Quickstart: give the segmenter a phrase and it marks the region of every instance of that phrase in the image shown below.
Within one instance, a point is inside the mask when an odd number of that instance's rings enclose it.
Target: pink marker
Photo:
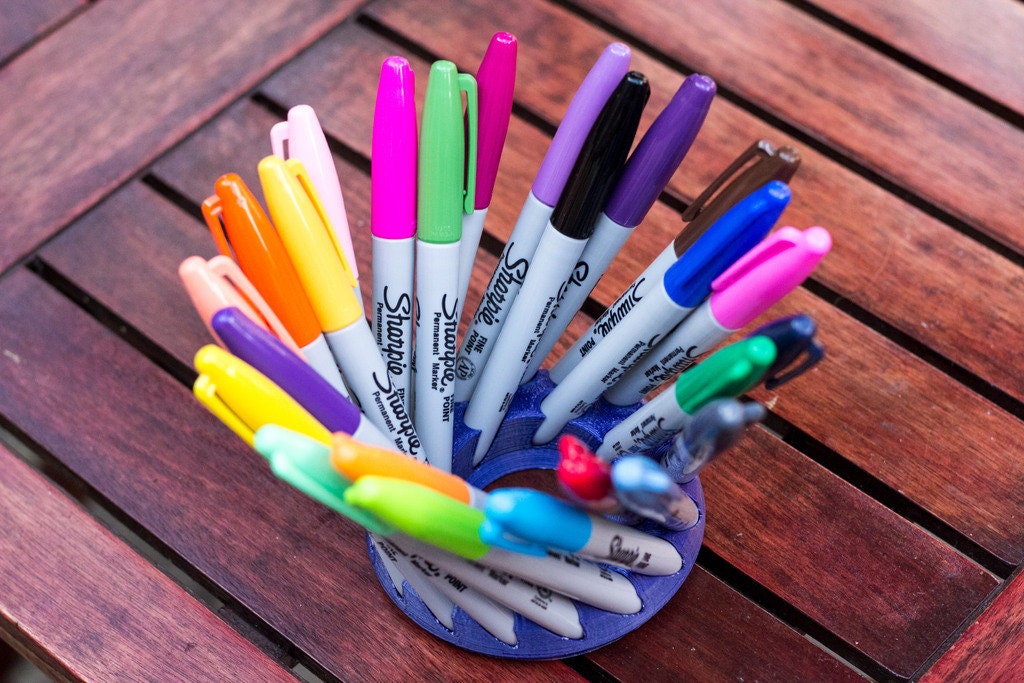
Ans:
[[[510,33],[500,32],[493,35],[477,73],[479,119],[478,128],[477,165],[474,211],[463,216],[460,255],[459,293],[460,311],[464,303],[487,212],[493,193],[498,168],[510,120],[515,82],[517,53],[517,39]]]
[[[417,131],[414,73],[407,59],[392,55],[382,62],[374,113],[372,140],[371,188],[372,280],[371,326],[379,349],[399,394],[409,408],[412,375],[413,289],[415,238],[417,223]]]
[[[700,357],[765,311],[804,281],[830,249],[832,241],[828,231],[821,227],[812,227],[802,232],[792,227],[784,227],[769,236],[743,256],[713,282],[709,298],[662,340],[616,384],[604,393],[604,398],[615,405],[630,405],[639,401],[648,393],[690,366]]]

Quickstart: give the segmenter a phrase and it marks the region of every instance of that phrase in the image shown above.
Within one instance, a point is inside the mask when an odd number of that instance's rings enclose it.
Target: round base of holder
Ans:
[[[368,539],[369,556],[374,570],[385,592],[395,604],[422,628],[440,638],[465,649],[494,656],[516,659],[553,659],[583,654],[612,642],[639,627],[656,614],[676,592],[691,571],[702,542],[705,523],[705,503],[699,479],[694,479],[682,488],[696,502],[701,520],[691,529],[675,533],[649,521],[636,527],[673,543],[683,559],[682,568],[671,576],[646,576],[608,565],[603,565],[627,577],[635,587],[643,603],[642,609],[634,614],[616,614],[576,602],[584,634],[579,640],[556,635],[517,614],[514,622],[518,643],[512,647],[494,637],[456,606],[452,615],[453,629],[449,630],[435,618],[407,582],[403,582],[401,595],[394,587],[381,559]],[[532,437],[544,416],[539,409],[540,402],[554,387],[546,371],[540,371],[535,379],[519,388],[493,444],[480,464],[474,468],[472,462],[479,432],[464,426],[465,403],[457,405],[453,464],[453,471],[481,489],[506,475],[529,469],[555,469],[560,458],[556,440],[541,446],[532,445]],[[563,432],[572,434],[594,449],[606,432],[635,410],[637,406],[619,407],[602,401],[583,416],[567,425]]]

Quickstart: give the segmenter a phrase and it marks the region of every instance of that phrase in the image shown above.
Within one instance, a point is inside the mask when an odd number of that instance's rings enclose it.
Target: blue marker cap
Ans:
[[[752,332],[749,336],[764,336],[770,338],[775,344],[777,351],[776,361],[770,366],[765,375],[765,388],[773,390],[804,373],[824,358],[825,354],[824,346],[815,338],[816,324],[808,315],[799,314],[778,319],[768,323]],[[795,363],[802,354],[807,354],[803,361],[791,368],[788,372],[782,373],[784,369]]]
[[[779,181],[772,181],[753,192],[732,207],[701,236],[665,273],[663,281],[666,290],[674,302],[681,307],[694,308],[710,294],[712,282],[741,256],[758,244],[768,233],[790,201],[791,193],[788,185]]]
[[[485,504],[484,511],[486,518],[479,531],[480,538],[487,544],[516,552],[537,555],[545,555],[545,547],[575,552],[586,544],[592,533],[592,524],[587,514],[563,501],[542,492],[524,488],[498,489],[490,493]]]

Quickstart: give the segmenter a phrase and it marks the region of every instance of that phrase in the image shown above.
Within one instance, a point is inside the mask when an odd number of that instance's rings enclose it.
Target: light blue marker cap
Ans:
[[[524,488],[509,488],[492,491],[489,495],[484,508],[486,519],[480,528],[480,539],[490,545],[521,553],[543,556],[546,548],[575,552],[587,544],[592,532],[592,523],[586,513],[560,500],[542,492]]]

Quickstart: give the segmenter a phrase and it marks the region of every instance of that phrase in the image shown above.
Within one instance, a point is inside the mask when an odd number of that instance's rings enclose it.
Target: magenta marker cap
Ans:
[[[805,280],[831,248],[832,242],[829,232],[821,227],[812,227],[802,232],[793,227],[783,227],[768,237],[743,256],[713,282],[709,304],[714,318],[725,328],[735,330],[740,329],[766,310]]]
[[[476,187],[474,209],[486,209],[491,201],[499,163],[507,133],[512,107],[516,72],[517,50],[517,39],[511,33],[499,32],[492,37],[477,73],[479,120]]]
[[[416,233],[417,189],[417,129],[414,74],[407,59],[392,55],[382,62],[374,113],[372,136],[371,188],[371,231],[374,236],[389,239],[401,239],[413,237]]]
[[[685,79],[673,97],[648,130],[629,159],[605,209],[605,214],[619,226],[636,227],[649,211],[690,148],[705,119],[716,91],[716,85],[710,77],[694,73]]]
[[[628,70],[631,53],[629,48],[621,43],[611,43],[603,52],[584,80],[574,96],[553,139],[532,186],[533,195],[547,206],[554,206],[559,198],[590,130],[605,104]]]

